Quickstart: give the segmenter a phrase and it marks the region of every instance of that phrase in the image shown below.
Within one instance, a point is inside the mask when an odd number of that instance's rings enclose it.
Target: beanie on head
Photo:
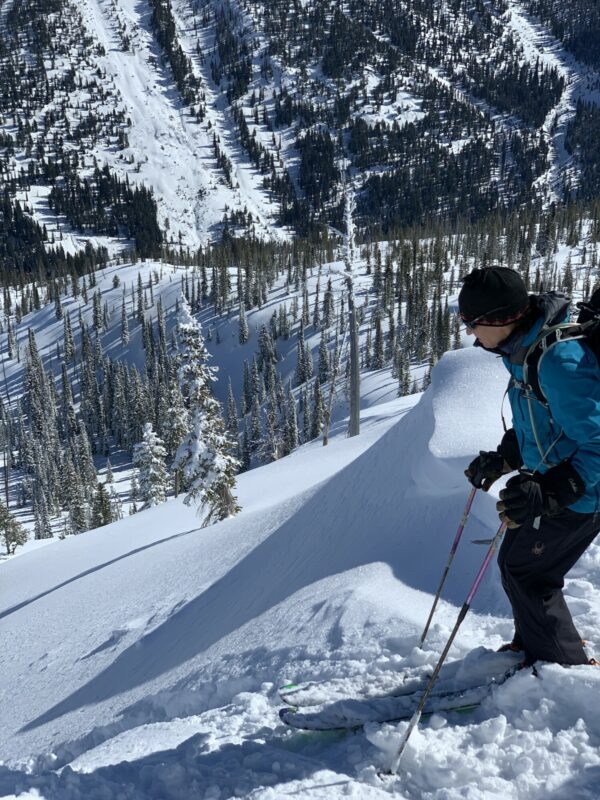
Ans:
[[[462,320],[468,325],[502,326],[516,321],[524,317],[529,309],[530,299],[524,282],[518,272],[506,267],[489,267],[474,270],[465,277],[458,299],[459,311]]]

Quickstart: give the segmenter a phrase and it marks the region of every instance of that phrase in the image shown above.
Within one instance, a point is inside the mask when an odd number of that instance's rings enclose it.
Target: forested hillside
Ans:
[[[540,0],[521,4],[499,0],[490,3],[352,0],[342,6],[325,0],[285,3],[200,0],[84,0],[80,5],[64,0],[8,0],[0,16],[0,76],[5,90],[0,98],[0,174],[3,179],[3,265],[17,272],[53,271],[91,239],[100,259],[125,247],[145,257],[176,250],[180,256],[231,233],[258,236],[321,235],[329,226],[342,227],[342,183],[348,182],[357,198],[357,223],[362,234],[388,237],[407,225],[464,218],[474,220],[527,205],[530,209],[598,193],[597,109],[600,80],[592,44],[598,11],[589,0],[570,7]]]
[[[563,29],[553,3],[463,2],[351,0],[342,6],[325,0],[279,3],[202,0],[27,0],[7,1],[0,12],[0,125],[2,330],[4,362],[3,445],[12,478],[4,482],[5,503],[35,528],[36,537],[78,532],[145,505],[133,463],[149,423],[167,473],[159,496],[186,489],[183,471],[174,467],[179,446],[193,415],[179,379],[178,320],[185,299],[221,372],[213,388],[222,404],[229,451],[241,471],[288,454],[300,444],[327,434],[330,421],[346,412],[349,360],[346,202],[351,204],[361,369],[387,374],[393,393],[404,395],[427,387],[431,368],[446,350],[460,346],[461,330],[451,301],[471,266],[502,262],[519,268],[531,289],[556,287],[586,295],[596,281],[600,166],[598,126],[599,76],[593,61],[576,50],[574,32],[593,29],[595,9],[580,2]],[[124,470],[121,486],[107,500],[96,474],[110,475],[114,461]]]

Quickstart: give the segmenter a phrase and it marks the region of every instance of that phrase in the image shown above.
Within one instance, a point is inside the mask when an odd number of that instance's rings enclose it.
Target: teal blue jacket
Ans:
[[[527,330],[517,332],[498,348],[511,375],[508,391],[513,417],[513,423],[525,469],[542,473],[567,459],[585,482],[586,493],[569,508],[580,513],[592,513],[600,510],[600,368],[595,355],[584,342],[577,340],[559,342],[544,355],[539,364],[538,379],[547,400],[547,406],[520,385],[523,379],[522,352],[534,342],[544,324],[554,325],[569,321],[569,299],[559,293],[551,292],[533,298],[540,315]],[[537,444],[532,425],[530,412],[534,418],[540,449]],[[545,453],[545,462],[539,449]]]

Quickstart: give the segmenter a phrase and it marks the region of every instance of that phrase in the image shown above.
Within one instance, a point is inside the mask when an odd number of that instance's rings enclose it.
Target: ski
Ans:
[[[402,672],[391,672],[371,678],[368,684],[364,682],[364,676],[349,678],[337,678],[326,681],[311,681],[287,684],[279,688],[278,693],[282,702],[292,707],[304,707],[317,706],[350,698],[361,699],[372,699],[380,697],[400,697],[424,690],[430,678],[433,667],[429,664],[410,668]],[[435,695],[460,691],[469,687],[501,679],[523,656],[515,652],[499,653],[481,647],[469,653],[466,657],[447,664],[442,671],[435,691]]]
[[[420,692],[411,695],[383,697],[359,700],[355,699],[340,700],[312,711],[303,712],[293,707],[282,708],[279,712],[280,719],[287,725],[296,729],[318,731],[351,730],[360,728],[369,723],[384,723],[397,722],[411,718],[420,698]],[[482,685],[458,692],[450,692],[432,696],[426,705],[422,715],[425,719],[435,713],[469,713],[479,708],[484,699],[490,695],[493,686],[500,682]]]

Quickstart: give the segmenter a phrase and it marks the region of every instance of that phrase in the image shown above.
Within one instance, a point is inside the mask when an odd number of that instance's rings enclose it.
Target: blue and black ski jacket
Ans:
[[[523,362],[525,354],[540,334],[542,327],[569,322],[569,299],[561,293],[549,292],[532,298],[534,315],[530,326],[517,329],[497,350],[511,376],[507,390],[512,410],[514,428],[523,462],[523,468],[543,473],[567,459],[584,481],[586,488],[585,494],[570,506],[571,510],[582,513],[600,512],[600,369],[595,355],[583,340],[561,340],[546,352],[538,365],[538,379],[548,404],[545,404],[523,384]]]

